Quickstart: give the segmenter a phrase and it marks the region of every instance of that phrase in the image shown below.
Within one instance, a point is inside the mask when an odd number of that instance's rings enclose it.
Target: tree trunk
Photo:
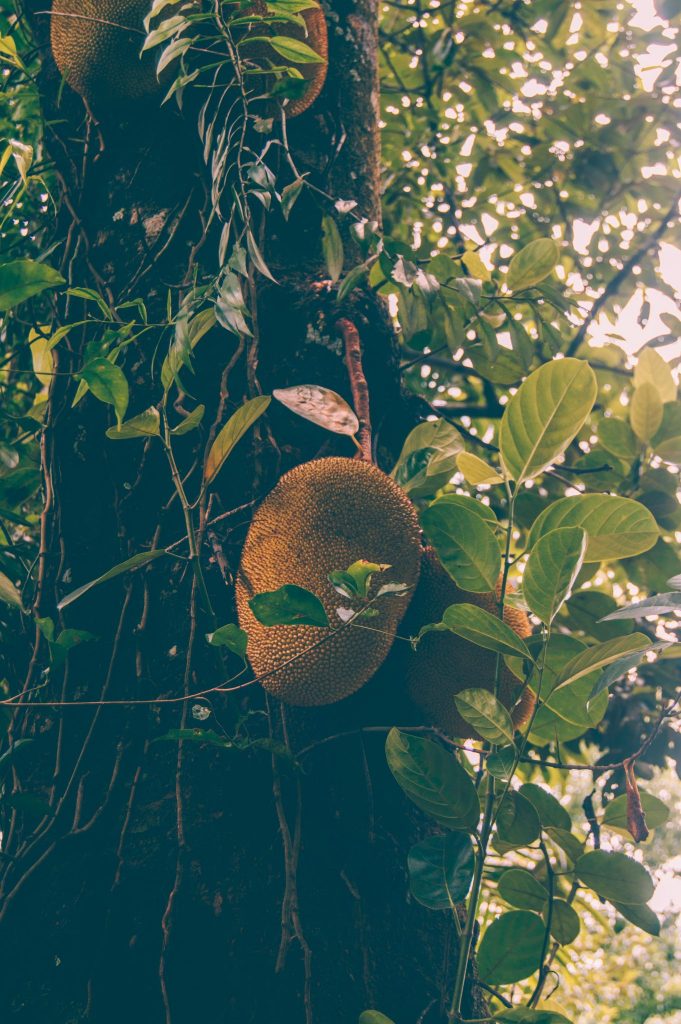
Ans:
[[[98,330],[75,327],[60,346],[42,444],[45,497],[36,614],[100,638],[71,652],[66,667],[44,676],[46,644],[38,632],[26,667],[25,702],[13,723],[13,735],[35,741],[15,767],[15,794],[41,797],[49,812],[16,799],[12,820],[3,821],[1,1001],[15,1024],[134,1021],[277,1024],[354,1024],[362,1010],[375,1006],[400,1024],[444,1021],[456,958],[452,918],[426,910],[407,895],[406,852],[431,827],[410,807],[386,768],[381,728],[406,720],[396,659],[354,697],[325,709],[287,709],[255,687],[198,701],[227,732],[240,734],[285,743],[298,759],[293,765],[260,743],[237,750],[161,739],[172,729],[199,726],[187,697],[239,672],[237,661],[216,665],[186,563],[169,558],[100,586],[59,614],[58,599],[138,551],[167,546],[185,534],[167,463],[155,443],[108,441],[108,409],[88,395],[73,409],[74,374]],[[26,0],[26,13],[45,58],[40,81],[49,157],[57,164],[60,186],[56,257],[69,284],[96,288],[113,304],[142,296],[152,322],[163,320],[169,288],[175,310],[198,260],[210,266],[215,239],[203,233],[209,191],[193,115],[139,106],[124,119],[95,122],[59,77],[49,53],[49,27],[42,0]],[[320,205],[302,197],[288,223],[268,218],[263,248],[279,283],[258,282],[255,337],[241,339],[217,327],[201,345],[187,390],[207,407],[204,434],[191,433],[177,445],[186,486],[196,494],[204,450],[221,425],[246,398],[294,383],[320,383],[351,397],[335,322],[350,317],[362,338],[379,464],[391,460],[415,420],[400,392],[397,356],[387,314],[372,293],[359,290],[341,307],[325,279],[320,250]],[[327,13],[330,32],[330,77],[318,102],[289,128],[296,164],[332,195],[357,202],[360,214],[376,220],[379,211],[376,10],[373,0],[343,0]],[[286,468],[320,454],[353,456],[352,445],[275,407],[228,463],[200,533],[208,584],[220,624],[235,620],[231,582],[252,509]],[[158,399],[159,331],[150,331],[124,354],[133,416]],[[158,703],[30,709],[35,701],[153,700]],[[57,311],[62,323],[82,320],[86,305],[71,297]],[[469,996],[465,1015],[481,1013]],[[212,527],[207,521],[236,509]]]

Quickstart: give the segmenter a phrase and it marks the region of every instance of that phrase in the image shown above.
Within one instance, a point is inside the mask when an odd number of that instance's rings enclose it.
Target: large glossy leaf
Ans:
[[[85,381],[93,395],[99,400],[114,407],[118,424],[120,428],[128,406],[129,398],[129,386],[124,373],[119,367],[106,358],[98,357],[87,363],[76,377],[81,380]]]
[[[557,691],[598,670],[630,654],[648,649],[651,645],[650,639],[643,633],[634,633],[627,636],[615,638],[589,647],[577,655],[567,663],[557,677],[553,692]]]
[[[652,879],[644,867],[636,861],[622,853],[596,850],[584,854],[575,864],[575,873],[580,881],[603,898],[623,904],[646,904],[653,897],[654,887]]]
[[[146,552],[142,552],[115,566],[102,575],[77,588],[62,599],[57,606],[60,611],[78,599],[93,588],[110,580],[122,574],[145,565],[165,555],[166,551],[161,549],[157,549]]]
[[[653,829],[664,825],[670,817],[670,810],[658,797],[640,790],[640,797],[648,828]],[[627,804],[628,800],[625,793],[608,803],[601,821],[601,825],[622,831],[628,832]]]
[[[137,439],[160,435],[160,415],[158,409],[151,407],[150,408],[123,423],[119,426],[109,428],[106,432],[106,436],[113,440]]]
[[[474,486],[483,485],[490,485],[503,483],[503,476],[494,468],[474,454],[469,452],[461,452],[457,457],[457,464],[458,468],[468,483]]]
[[[500,618],[473,604],[463,603],[449,606],[443,614],[442,623],[446,628],[474,644],[501,654],[531,659],[531,654],[524,642],[507,623]]]
[[[661,426],[663,414],[663,404],[658,391],[654,384],[647,382],[635,389],[630,406],[630,423],[635,434],[642,442],[647,443],[651,440]]]
[[[501,566],[501,555],[499,543],[491,528],[481,515],[457,503],[439,500],[421,512],[421,524],[428,539],[435,549],[443,566],[461,589],[481,593],[490,592],[495,589]]]
[[[572,906],[562,899],[553,899],[551,925],[551,936],[561,945],[568,945],[575,941],[579,935],[581,927],[580,918]],[[546,912],[544,916],[546,920]]]
[[[543,910],[549,899],[548,889],[528,870],[523,868],[508,868],[501,876],[498,883],[498,893],[505,901],[515,908],[539,912]]]
[[[238,409],[220,431],[214,441],[207,458],[204,469],[204,481],[207,485],[213,481],[238,442],[267,409],[271,401],[271,396],[259,396],[248,401]]]
[[[567,496],[553,503],[534,521],[528,540],[528,547],[532,547],[541,537],[558,528],[577,527],[586,530],[588,541],[585,562],[597,562],[630,557],[644,552],[653,547],[659,536],[659,529],[652,514],[643,504],[628,498],[602,494]]]
[[[624,904],[611,901],[616,910],[629,922],[648,934],[655,936],[659,936],[661,927],[659,919],[655,913],[649,907],[644,904]]]
[[[545,534],[541,537],[532,550],[523,575],[523,595],[530,610],[549,626],[563,604],[571,595],[573,586],[582,566],[587,544],[587,533],[580,527],[563,527]]]
[[[530,739],[540,745],[557,740],[561,742],[576,738],[600,722],[607,708],[608,697],[605,692],[594,700],[590,700],[593,688],[599,678],[597,670],[554,693],[556,681],[566,664],[577,655],[586,650],[586,645],[575,637],[553,632],[547,647],[541,685],[541,704],[535,714]],[[536,660],[540,659],[542,644],[541,636],[528,638],[527,643]],[[518,676],[523,679],[523,663],[518,659],[509,659],[507,663]],[[536,694],[539,688],[539,669],[534,669],[530,676],[529,685]]]
[[[556,242],[550,238],[537,238],[532,241],[511,258],[507,275],[507,284],[511,291],[515,292],[535,286],[545,279],[551,272],[557,264],[560,256],[560,251]]]
[[[545,925],[537,914],[527,911],[517,910],[503,914],[486,929],[479,947],[477,962],[479,975],[483,981],[493,985],[513,984],[531,976],[540,967],[545,933]]]
[[[0,312],[5,312],[34,296],[39,294],[48,289],[57,287],[66,283],[64,279],[56,270],[45,264],[29,259],[19,259],[0,265]]]
[[[422,905],[435,910],[452,909],[467,896],[473,878],[474,856],[471,840],[466,834],[459,832],[449,832],[445,835],[431,836],[413,846],[408,854],[408,865],[411,893]]]
[[[479,736],[491,743],[498,744],[507,744],[513,742],[514,728],[510,714],[501,702],[489,690],[479,689],[466,689],[455,695],[454,699],[458,711],[462,718],[474,728]]]
[[[529,845],[536,841],[541,833],[541,828],[539,816],[533,804],[517,791],[509,789],[506,793],[498,807],[496,818],[498,840],[507,847],[517,847]]]
[[[520,794],[532,803],[539,816],[542,827],[555,827],[569,831],[572,826],[571,818],[568,812],[560,803],[553,794],[546,789],[534,783],[524,783],[519,790]]]
[[[677,394],[677,387],[671,371],[669,362],[653,348],[647,347],[637,354],[637,361],[634,368],[633,381],[634,385],[637,389],[646,382],[652,384],[658,392],[662,403],[675,401]]]
[[[539,368],[528,377],[506,407],[499,430],[499,444],[503,462],[510,476],[518,485],[527,479],[537,476],[562,454],[583,425],[593,406],[597,393],[596,377],[589,364],[581,360],[569,358],[554,361]]]
[[[410,497],[425,497],[433,495],[450,480],[456,471],[456,455],[464,450],[463,440],[460,433],[444,419],[421,423],[411,431],[407,438],[391,475]]]
[[[392,728],[386,740],[386,755],[389,767],[395,778],[404,791],[417,806],[445,827],[457,830],[474,831],[478,823],[480,812],[479,799],[473,782],[454,754],[445,750],[438,743]]]

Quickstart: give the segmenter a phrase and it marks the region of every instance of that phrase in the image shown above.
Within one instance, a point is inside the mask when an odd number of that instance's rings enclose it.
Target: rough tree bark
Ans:
[[[34,737],[33,754],[18,766],[15,786],[47,797],[51,813],[35,819],[23,812],[6,822],[2,877],[0,1001],[15,1024],[121,1021],[280,1024],[353,1024],[362,1010],[375,1006],[402,1024],[442,1021],[455,965],[453,924],[448,915],[428,912],[407,896],[406,852],[428,826],[408,804],[385,768],[382,731],[359,733],[361,727],[404,721],[398,659],[352,699],[320,710],[285,710],[256,688],[210,698],[214,714],[228,730],[247,710],[264,713],[252,719],[252,735],[272,735],[305,752],[298,772],[259,749],[225,751],[153,740],[193,720],[183,695],[215,684],[215,666],[202,644],[204,628],[184,565],[168,560],[99,588],[59,616],[58,597],[138,551],[171,543],[184,533],[167,465],[151,443],[106,441],[107,412],[89,396],[73,410],[69,373],[79,370],[92,330],[73,330],[59,352],[43,439],[45,502],[37,613],[97,634],[100,642],[79,648],[40,696],[74,700],[167,697],[166,704],[27,710],[31,697],[15,719],[14,736]],[[40,84],[47,129],[46,148],[59,173],[58,257],[69,283],[99,288],[111,302],[143,296],[153,318],[162,318],[169,288],[176,303],[197,260],[210,265],[213,238],[202,241],[207,185],[192,117],[141,107],[123,121],[92,122],[76,95],[64,89],[50,57],[44,0],[26,0],[25,11],[45,59]],[[206,432],[187,436],[179,453],[189,487],[196,484],[198,463],[212,434],[247,396],[295,383],[321,383],[351,397],[335,323],[344,314],[356,324],[363,343],[379,462],[392,458],[415,419],[400,393],[397,360],[387,314],[371,295],[360,292],[341,309],[325,284],[319,245],[319,206],[306,198],[288,223],[268,220],[265,247],[280,284],[258,284],[257,336],[246,343],[217,328],[198,351],[192,396],[208,405]],[[379,200],[375,2],[339,0],[329,12],[330,70],[326,88],[313,108],[289,127],[296,162],[331,194],[356,200],[363,216],[378,218]],[[227,465],[211,516],[235,510],[265,494],[284,469],[318,454],[353,454],[351,444],[276,409]],[[208,583],[221,622],[234,621],[231,582],[250,514],[248,507],[202,532]],[[136,414],[156,398],[152,379],[157,338],[151,332],[124,357]],[[39,637],[27,666],[26,689],[36,686],[46,660]],[[78,320],[83,310],[74,299],[59,309],[61,319]],[[467,1016],[480,1015],[469,997]]]

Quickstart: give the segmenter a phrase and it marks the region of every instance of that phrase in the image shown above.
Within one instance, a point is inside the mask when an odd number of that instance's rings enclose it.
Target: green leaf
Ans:
[[[544,534],[533,548],[523,575],[523,596],[530,610],[546,624],[550,626],[563,604],[570,598],[574,584],[582,565],[587,547],[587,535],[584,529],[577,527],[563,527]]]
[[[167,551],[160,549],[140,553],[115,566],[99,577],[83,585],[71,592],[58,603],[57,608],[61,610],[74,602],[91,589],[122,574],[145,565],[165,555]]]
[[[259,396],[245,402],[233,415],[217,435],[208,454],[204,468],[204,484],[208,485],[215,479],[227,459],[238,442],[256,421],[261,417],[268,407],[271,401],[271,396]]]
[[[514,907],[520,909],[541,912],[548,903],[549,899],[549,894],[545,886],[541,884],[531,872],[523,868],[509,868],[499,877],[498,892],[502,899]]]
[[[579,935],[581,928],[580,918],[572,906],[562,899],[553,899],[550,934],[561,945],[568,945],[575,941]]]
[[[202,421],[205,411],[205,406],[200,404],[178,425],[172,429],[171,433],[175,436],[180,436],[188,433],[195,429]]]
[[[507,623],[478,606],[466,603],[450,605],[443,614],[442,622],[449,630],[477,645],[504,655],[517,656],[532,660],[530,652],[525,643]]]
[[[641,804],[646,818],[646,823],[651,830],[666,824],[670,816],[670,810],[663,802],[656,797],[644,791],[640,791]],[[627,795],[623,794],[608,803],[601,821],[602,826],[611,828],[628,833],[627,806]]]
[[[332,282],[336,283],[342,274],[344,262],[344,252],[342,240],[336,223],[332,217],[325,215],[322,219],[322,247],[327,269]]]
[[[623,917],[629,922],[648,934],[655,936],[660,935],[660,921],[656,914],[647,906],[643,904],[625,904],[614,902],[612,904],[618,912]]]
[[[407,494],[413,498],[433,496],[439,489],[447,484],[456,471],[456,457],[463,449],[463,440],[457,429],[442,418],[420,424],[411,431],[404,443],[402,450],[391,475]]]
[[[206,639],[210,645],[218,647],[226,647],[245,662],[248,639],[248,633],[234,624],[230,623],[220,627],[213,632],[206,635]]]
[[[328,574],[328,578],[334,586],[343,590],[345,596],[359,596],[364,598],[368,597],[371,581],[374,574],[392,567],[387,564],[380,564],[361,559],[355,562],[346,570],[336,570]]]
[[[495,744],[512,743],[515,730],[509,712],[491,692],[483,689],[466,689],[455,695],[456,706],[462,718],[471,725],[483,739]]]
[[[119,367],[106,358],[98,357],[87,363],[75,378],[85,381],[93,395],[100,401],[113,406],[119,427],[120,427],[128,407],[129,397],[129,386],[124,373]]]
[[[285,36],[273,36],[271,37],[263,37],[279,55],[294,64],[304,64],[325,63],[324,58],[318,54],[307,44],[293,37]],[[252,37],[253,42],[259,37]]]
[[[642,600],[611,611],[607,615],[603,615],[601,622],[607,623],[622,618],[643,618],[647,615],[665,615],[671,613],[676,614],[681,611],[681,595],[676,591],[670,591],[665,594],[656,594],[652,597],[647,597]]]
[[[538,839],[541,833],[540,819],[532,803],[517,791],[509,789],[498,807],[496,819],[498,837],[502,844],[509,847],[518,847],[530,845]]]
[[[408,866],[410,881],[410,891],[417,901],[430,909],[439,910],[454,909],[455,905],[466,898],[473,878],[474,856],[471,840],[465,833],[450,832],[445,835],[432,836],[414,845],[408,854]]]
[[[480,978],[487,983],[494,985],[512,984],[529,977],[540,968],[544,941],[545,927],[540,917],[532,912],[524,911],[511,911],[498,918],[486,929],[478,950],[477,964]]]
[[[552,793],[537,784],[531,783],[524,783],[519,790],[520,794],[532,803],[539,816],[542,827],[553,827],[570,831],[572,824],[569,814]]]
[[[500,571],[501,555],[498,540],[490,527],[478,513],[458,504],[439,499],[423,511],[420,517],[422,527],[444,568],[461,589],[481,593],[494,591]]]
[[[593,645],[578,654],[567,663],[557,677],[553,693],[573,683],[594,671],[601,669],[610,664],[629,654],[645,650],[651,646],[651,640],[643,633],[634,633],[627,636],[614,638],[604,642]]]
[[[677,387],[673,377],[669,363],[654,348],[646,347],[638,354],[633,376],[634,388],[639,389],[643,384],[648,383],[654,386],[658,393],[662,403],[675,402],[677,395]]]
[[[537,476],[561,455],[581,428],[592,409],[598,390],[595,374],[587,362],[578,359],[566,358],[547,363],[529,375],[507,405],[500,425],[499,438],[501,457],[510,477],[519,485],[525,480]]]
[[[154,436],[160,436],[160,415],[158,409],[152,407],[118,426],[109,428],[106,432],[106,436],[110,439],[115,440],[136,439]]]
[[[265,626],[286,625],[301,625],[323,627],[329,627],[329,621],[323,605],[317,596],[305,588],[292,584],[287,584],[273,591],[257,594],[249,601],[249,605],[256,618]]]
[[[164,391],[168,391],[184,365],[188,365],[193,350],[199,342],[217,323],[215,309],[211,307],[201,311],[189,319],[180,316],[176,324],[175,338],[171,344],[167,355],[163,363],[161,373],[161,381]]]
[[[490,754],[486,761],[486,768],[488,773],[494,778],[498,779],[503,782],[509,782],[513,773],[517,752],[514,746],[505,746]]]
[[[570,832],[564,829],[550,826],[546,828],[546,833],[555,845],[566,854],[570,861],[574,864],[582,855],[584,851],[584,842],[580,840]]]
[[[546,1010],[535,1010],[524,1007],[515,1007],[504,1009],[495,1014],[494,1020],[502,1023],[500,1024],[572,1024],[572,1022],[562,1014]]]
[[[42,263],[28,259],[19,259],[0,265],[0,312],[5,312],[34,296],[46,290],[66,284],[64,278],[54,269]]]
[[[648,443],[657,432],[662,422],[663,412],[663,404],[658,391],[654,384],[647,382],[635,389],[630,406],[630,421],[632,429],[637,437],[644,443]]]
[[[474,486],[483,485],[490,485],[503,483],[504,479],[496,470],[474,454],[467,452],[461,452],[457,457],[456,461],[458,468],[468,483]]]
[[[575,864],[575,873],[579,881],[605,899],[627,905],[648,903],[654,892],[654,885],[651,877],[643,866],[623,853],[597,850],[583,854]]]
[[[582,494],[559,499],[543,511],[534,522],[528,538],[528,547],[532,547],[544,535],[559,528],[578,527],[586,531],[588,538],[587,552],[583,561],[590,563],[631,557],[642,553],[653,547],[659,538],[659,529],[651,512],[641,503],[625,497],[603,494]]]
[[[613,416],[603,418],[598,425],[598,435],[602,447],[617,457],[629,462],[635,458],[639,448],[637,440],[628,423],[621,419]]]
[[[473,782],[454,754],[444,750],[442,746],[431,740],[412,735],[393,728],[388,735],[386,742],[386,755],[389,767],[396,780],[409,798],[422,810],[433,817],[438,823],[447,828],[472,832],[476,829],[480,814],[479,799]]]
[[[475,498],[464,494],[448,493],[443,495],[438,499],[436,504],[439,506],[451,505],[459,507],[478,515],[482,520],[496,530],[500,525],[498,520],[494,511],[490,506]]]
[[[17,608],[22,609],[22,601],[20,593],[14,584],[4,573],[0,572],[0,601]]]
[[[560,251],[556,242],[549,238],[539,238],[533,240],[516,254],[510,261],[506,282],[510,290],[514,292],[533,287],[545,279],[553,270],[559,261],[560,257]]]
[[[392,1020],[378,1011],[374,1010],[367,1010],[360,1014],[358,1024],[395,1024]]]

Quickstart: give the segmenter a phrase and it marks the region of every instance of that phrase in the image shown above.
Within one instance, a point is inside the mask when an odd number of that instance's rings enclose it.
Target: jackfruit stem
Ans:
[[[373,462],[372,451],[372,432],[370,414],[370,402],[368,385],[363,370],[361,346],[359,335],[356,326],[346,317],[337,322],[336,326],[343,339],[345,351],[345,360],[350,382],[355,412],[359,421],[358,440],[356,440],[362,459],[370,463]]]

